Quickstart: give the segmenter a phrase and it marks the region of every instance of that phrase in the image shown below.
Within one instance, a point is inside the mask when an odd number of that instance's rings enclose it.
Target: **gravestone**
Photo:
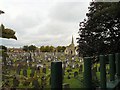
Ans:
[[[79,66],[78,62],[76,65],[76,68],[80,67]]]
[[[62,74],[65,75],[65,68],[62,68]]]
[[[75,67],[74,63],[72,66],[72,69],[76,68]]]
[[[31,70],[32,68],[32,63],[29,63],[29,66]]]
[[[49,81],[49,85],[51,85],[51,77],[50,75]]]
[[[97,72],[100,72],[100,66],[98,66]]]
[[[41,77],[41,83],[43,89],[46,85],[46,77],[44,76]]]
[[[25,69],[23,69],[23,74],[26,78],[27,76],[27,70]]]
[[[35,69],[33,67],[31,70],[30,77],[34,77],[35,71]]]
[[[97,73],[97,67],[94,67],[92,70],[92,76],[93,80],[97,80],[96,71]]]
[[[29,57],[28,58],[31,63],[33,59],[32,58],[32,53],[29,53]]]
[[[78,76],[78,72],[76,70],[74,73],[74,77],[77,77]]]
[[[69,74],[67,78],[70,79],[71,79],[70,75]]]
[[[46,68],[45,66],[42,70],[42,72],[46,74]]]
[[[70,68],[69,71],[72,72],[72,68]]]
[[[40,87],[39,83],[37,79],[33,80],[32,84],[33,88],[37,88],[36,89],[40,88]]]
[[[70,70],[70,69],[68,69],[67,71],[69,74]]]
[[[80,65],[79,72],[80,73],[82,73],[83,67],[84,66]]]
[[[19,63],[18,66],[16,68],[16,73],[20,75],[21,67]]]
[[[13,88],[18,87],[20,82],[19,81],[15,76],[13,79]]]
[[[24,81],[26,82],[23,82],[24,87],[25,86],[29,86],[30,84],[30,82],[26,80]]]
[[[37,72],[39,75],[40,73],[40,65],[39,67],[38,65],[36,73]]]

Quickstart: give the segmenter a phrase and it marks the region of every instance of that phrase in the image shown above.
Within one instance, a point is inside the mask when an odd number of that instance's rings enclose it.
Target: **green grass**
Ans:
[[[72,78],[70,79],[67,78],[69,73],[67,71],[69,68],[70,70],[69,66],[67,69],[66,67],[65,74],[64,78],[63,83],[68,83],[70,86],[70,88],[84,88],[83,77],[82,73],[81,75],[80,73],[75,79],[74,77],[74,73],[76,70],[79,74],[79,68],[72,69],[72,72],[69,72],[71,73],[70,77]],[[50,71],[48,67],[49,66],[47,66],[46,71],[46,72],[45,76],[48,77],[46,81],[47,83],[47,84],[46,88],[50,88],[49,81],[49,77],[48,76],[50,75]],[[19,88],[32,88],[33,87],[32,84],[32,80],[29,86],[23,86],[22,82],[23,84],[23,80],[21,78]],[[42,73],[42,70],[40,70],[40,74],[37,76],[40,76],[38,79],[38,80],[41,85],[41,79],[39,79],[43,76],[41,75],[45,75]],[[29,67],[27,70],[28,79],[29,77],[30,79],[30,75],[31,71]],[[11,79],[7,79],[11,82],[9,82],[10,86],[13,86],[13,80]],[[100,72],[96,72],[96,74],[99,81],[100,79]],[[11,70],[10,73],[10,75],[16,74],[14,70]],[[23,69],[21,69],[20,76],[21,77],[23,77]],[[50,66],[50,62],[44,62],[46,61],[42,62],[47,64],[46,65],[48,65],[49,64]],[[105,66],[108,68],[106,69],[109,69],[109,65]],[[109,79],[109,73],[107,76],[107,79]],[[99,65],[101,64],[97,64],[97,67],[101,66]],[[83,70],[81,71],[84,71],[84,64],[83,66]],[[64,57],[62,57],[62,60],[64,60]],[[17,59],[14,59],[14,63],[16,60]],[[80,62],[78,61],[78,59],[76,63]],[[36,77],[36,72],[35,75]]]
[[[67,79],[66,77],[64,78],[63,83],[68,83],[70,86],[70,88],[83,88],[84,87],[83,82],[80,74],[79,76],[75,78],[71,77],[71,79]]]

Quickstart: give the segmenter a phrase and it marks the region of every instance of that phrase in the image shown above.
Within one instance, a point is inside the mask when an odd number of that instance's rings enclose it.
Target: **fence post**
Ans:
[[[92,80],[91,67],[91,58],[89,57],[85,57],[84,60],[84,83],[86,88],[92,88]]]
[[[56,61],[54,62],[52,62],[51,65],[51,89],[54,90],[58,90],[56,89],[62,90],[62,62]]]
[[[109,54],[109,58],[110,70],[110,81],[114,81],[115,79],[115,59],[114,54]]]
[[[116,68],[117,78],[120,79],[120,53],[116,53],[115,55],[116,63]]]
[[[106,64],[105,60],[105,56],[104,55],[100,55],[99,57],[100,63],[100,85],[102,89],[105,89],[106,87],[106,69],[105,64]]]

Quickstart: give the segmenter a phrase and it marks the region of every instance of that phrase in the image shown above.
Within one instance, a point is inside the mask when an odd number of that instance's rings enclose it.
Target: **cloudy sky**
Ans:
[[[16,31],[16,35],[18,39],[17,41],[12,39],[0,39],[1,40],[3,45],[10,47],[21,47],[25,45],[30,45],[32,44],[37,46],[48,45],[58,46],[59,45],[64,45],[66,46],[70,44],[71,42],[72,34],[74,37],[74,41],[77,46],[76,39],[78,37],[79,23],[80,21],[84,21],[82,20],[87,17],[85,15],[87,11],[88,13],[88,7],[91,0],[85,0],[87,1],[81,0],[0,0],[0,9],[4,11],[5,13],[0,16],[0,23],[2,23],[7,27],[5,28],[10,28]]]

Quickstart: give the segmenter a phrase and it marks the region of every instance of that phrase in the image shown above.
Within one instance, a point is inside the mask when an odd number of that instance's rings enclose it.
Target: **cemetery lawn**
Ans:
[[[35,82],[33,81],[38,81],[38,83],[40,86],[41,87],[44,83],[44,88],[50,88],[50,75],[51,71],[50,70],[51,62],[54,60],[52,59],[56,60],[54,56],[48,53],[47,55],[48,58],[44,57],[46,56],[43,52],[43,54],[40,54],[40,56],[31,56],[37,61],[30,61],[28,65],[27,62],[30,59],[26,59],[26,57],[19,58],[21,57],[12,56],[10,60],[12,60],[13,61],[12,67],[7,69],[7,73],[4,74],[3,76],[4,76],[6,81],[2,82],[5,83],[8,79],[9,83],[9,86],[11,87],[15,86],[13,84],[13,78],[16,77],[19,82],[19,84],[17,88],[33,88],[32,82],[33,83]],[[77,56],[73,61],[71,57],[67,57],[61,54],[60,56],[58,53],[57,58],[57,59],[64,62],[65,64],[64,68],[63,68],[65,72],[63,80],[63,84],[69,84],[70,88],[85,88],[84,83],[83,74],[84,70],[84,66],[83,62],[81,62]],[[97,77],[98,82],[95,81],[95,84],[98,85],[98,83],[100,80],[100,65],[101,64],[97,63],[94,65],[94,69],[97,65],[97,71],[95,71],[95,74]],[[107,65],[106,64],[107,80],[109,79],[109,73],[108,75],[109,66]],[[43,67],[44,65],[46,69],[43,72]],[[40,69],[38,69],[38,65],[42,65],[40,66]],[[27,85],[26,85],[29,81],[30,83]],[[23,55],[22,52],[21,55]],[[32,64],[32,66],[29,65]],[[79,66],[83,65],[82,66],[82,67]],[[19,54],[17,55],[18,56],[19,56]],[[17,71],[20,70],[19,72]],[[14,54],[16,55],[16,53]],[[21,59],[23,58],[23,60]],[[0,61],[1,63],[1,59]],[[33,73],[33,77],[32,75]],[[94,78],[94,75],[93,76]]]
[[[64,78],[63,83],[68,83],[70,86],[70,88],[84,88],[83,82],[82,78],[83,80],[82,75],[80,75],[74,78],[73,77],[70,79]]]

